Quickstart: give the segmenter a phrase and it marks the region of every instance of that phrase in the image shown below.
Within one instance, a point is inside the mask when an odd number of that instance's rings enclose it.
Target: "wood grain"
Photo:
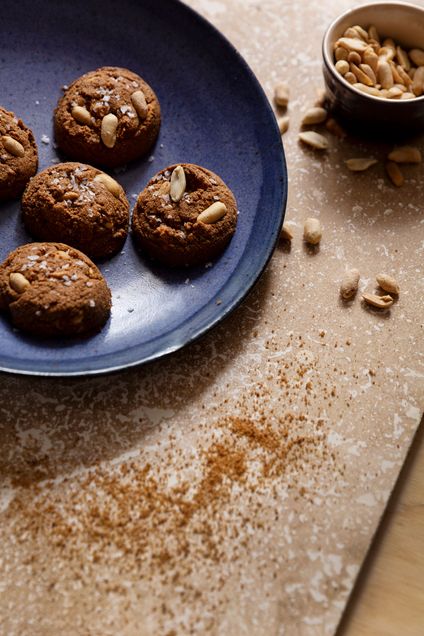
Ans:
[[[369,554],[346,613],[338,631],[338,636],[416,636],[424,634],[424,419],[423,419],[407,461]]]

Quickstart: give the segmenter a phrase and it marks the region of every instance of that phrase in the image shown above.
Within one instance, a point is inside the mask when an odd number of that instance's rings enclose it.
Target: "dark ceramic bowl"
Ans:
[[[364,94],[347,82],[335,69],[333,51],[335,43],[349,26],[359,25],[367,28],[371,25],[375,25],[382,39],[391,37],[406,50],[413,48],[424,48],[424,8],[411,4],[396,2],[385,2],[368,4],[347,11],[331,23],[324,36],[322,48],[324,65],[323,70],[329,104],[332,111],[345,127],[352,129],[356,132],[394,138],[401,138],[424,132],[424,96],[409,100],[394,100]]]

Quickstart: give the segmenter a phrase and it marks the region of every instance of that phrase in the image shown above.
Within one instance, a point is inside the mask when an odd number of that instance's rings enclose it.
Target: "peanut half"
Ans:
[[[413,63],[418,67],[424,66],[424,50],[418,49],[417,50],[416,48],[409,51],[409,56]]]
[[[112,194],[117,198],[123,193],[123,189],[117,181],[105,173],[102,172],[94,177],[93,181],[101,184]]]
[[[414,74],[412,85],[412,92],[418,97],[424,94],[424,66],[419,66]]]
[[[5,150],[11,154],[16,157],[22,157],[26,154],[24,148],[21,143],[14,139],[9,135],[5,135],[2,139]]]
[[[18,293],[21,294],[30,286],[30,282],[19,272],[14,272],[9,275],[9,283],[13,290]]]
[[[289,118],[288,116],[284,116],[284,117],[279,118],[278,123],[279,130],[281,135],[283,135],[288,130],[289,126]]]
[[[391,161],[387,161],[385,165],[386,172],[390,179],[393,184],[397,187],[401,187],[404,182],[404,177],[397,163]]]
[[[374,80],[358,66],[356,64],[352,63],[351,62],[350,67],[351,72],[355,75],[358,81],[359,82],[369,87],[374,86],[375,82],[375,77]],[[369,70],[372,72],[372,69]],[[361,65],[364,66],[366,65]]]
[[[302,126],[312,126],[315,124],[322,124],[327,118],[327,112],[325,108],[321,108],[321,106],[314,106],[308,109],[305,114],[302,120]]]
[[[356,172],[361,172],[366,170],[373,165],[377,164],[377,160],[372,158],[352,158],[345,161],[345,163],[349,170]]]
[[[393,302],[393,298],[389,295],[380,296],[373,294],[363,293],[362,297],[366,303],[380,309],[385,310],[389,309]]]
[[[336,43],[336,47],[342,47],[349,51],[349,52],[354,51],[354,52],[363,53],[367,47],[367,43],[360,39],[345,37],[341,37]]]
[[[338,72],[342,75],[344,76],[348,72],[350,68],[349,63],[345,60],[340,60],[336,62],[335,67]]]
[[[378,81],[381,85],[382,88],[388,89],[392,87],[394,83],[392,71],[390,64],[386,61],[380,59],[378,63],[377,70],[377,77]]]
[[[422,160],[422,156],[420,151],[417,147],[409,146],[402,146],[397,148],[396,148],[389,153],[388,159],[397,163],[420,163]]]
[[[274,90],[274,101],[277,106],[286,107],[289,101],[289,88],[287,83],[283,82],[277,85]]]
[[[335,56],[336,61],[347,61],[348,57],[348,52],[345,48],[341,47],[337,47],[334,54]]]
[[[281,228],[280,239],[282,240],[286,240],[291,241],[293,238],[293,233],[291,229],[288,225],[284,223],[282,229]]]
[[[353,84],[353,86],[362,92],[373,96],[380,97],[380,91],[376,88],[372,86],[368,86],[359,82]]]
[[[179,202],[183,196],[186,188],[186,178],[184,170],[179,164],[173,171],[171,175],[170,184],[170,196],[171,200],[175,203]]]
[[[71,114],[75,121],[83,125],[90,125],[92,122],[91,114],[84,106],[75,105],[72,109]]]
[[[392,294],[399,295],[400,291],[399,285],[395,279],[391,276],[385,273],[381,273],[376,276],[376,280],[378,284],[383,290]]]
[[[307,131],[299,133],[299,138],[302,142],[311,147],[317,150],[324,150],[328,149],[329,145],[327,139],[322,135],[313,131]]]
[[[140,89],[131,94],[131,101],[140,119],[143,120],[146,118],[148,111],[148,107],[144,93]]]
[[[352,268],[354,269],[347,270],[343,276],[340,288],[340,293],[341,297],[345,300],[349,300],[354,297],[357,292],[359,284],[360,274],[359,270]]]
[[[345,74],[344,79],[350,83],[352,85],[356,83],[357,79],[355,75],[350,71]]]
[[[200,213],[197,218],[197,222],[201,222],[205,224],[211,224],[215,223],[225,216],[227,209],[224,203],[220,202],[215,202],[207,208]]]
[[[326,122],[325,125],[326,129],[332,134],[341,139],[345,137],[346,136],[346,132],[344,130],[337,121],[333,118],[329,118]]]
[[[101,125],[101,138],[105,146],[109,148],[113,148],[115,146],[116,140],[118,122],[118,118],[114,114],[110,113],[103,117]]]
[[[304,224],[304,229],[303,236],[306,243],[313,245],[319,244],[322,237],[322,230],[320,221],[316,218],[311,217],[307,218]]]

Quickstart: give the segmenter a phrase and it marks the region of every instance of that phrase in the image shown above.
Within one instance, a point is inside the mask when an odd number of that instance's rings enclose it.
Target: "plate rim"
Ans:
[[[201,23],[203,28],[209,29],[213,35],[222,41],[241,66],[255,87],[257,95],[262,103],[263,111],[269,118],[269,124],[274,130],[275,141],[279,147],[279,160],[275,165],[278,170],[278,179],[281,184],[280,195],[275,204],[280,210],[279,224],[276,228],[274,239],[270,241],[268,248],[264,251],[261,265],[254,273],[241,287],[239,292],[216,318],[194,331],[188,338],[153,352],[144,357],[137,356],[136,359],[124,360],[117,364],[106,363],[105,359],[120,357],[123,352],[114,352],[103,356],[99,355],[91,359],[92,363],[90,368],[68,369],[29,368],[31,363],[23,360],[16,366],[4,364],[0,359],[0,372],[17,375],[45,377],[63,377],[100,376],[130,369],[160,360],[178,351],[205,336],[227,318],[246,298],[256,285],[264,272],[275,250],[285,215],[288,195],[288,178],[287,167],[281,134],[278,128],[276,117],[263,88],[255,74],[239,51],[221,31],[205,17],[181,0],[171,0],[175,5],[179,5],[179,10],[186,11],[191,18]],[[47,361],[42,361],[39,365],[52,364]],[[238,271],[236,267],[232,274]],[[228,278],[223,288],[228,284]],[[77,361],[71,361],[72,365]]]

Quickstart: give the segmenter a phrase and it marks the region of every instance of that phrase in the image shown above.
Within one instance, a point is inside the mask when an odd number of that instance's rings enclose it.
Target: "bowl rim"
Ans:
[[[358,12],[369,7],[375,7],[379,6],[390,7],[394,6],[399,7],[404,7],[416,10],[424,14],[424,7],[412,3],[395,1],[394,2],[383,0],[384,1],[371,2],[351,8],[338,15],[330,24],[327,28],[324,34],[321,47],[323,60],[325,65],[334,78],[355,94],[367,99],[369,99],[376,103],[402,104],[402,108],[408,108],[410,104],[416,104],[424,101],[424,94],[413,99],[404,100],[373,96],[357,89],[346,80],[341,74],[336,71],[334,62],[327,53],[328,42],[331,31],[346,17],[350,15],[354,16]]]

